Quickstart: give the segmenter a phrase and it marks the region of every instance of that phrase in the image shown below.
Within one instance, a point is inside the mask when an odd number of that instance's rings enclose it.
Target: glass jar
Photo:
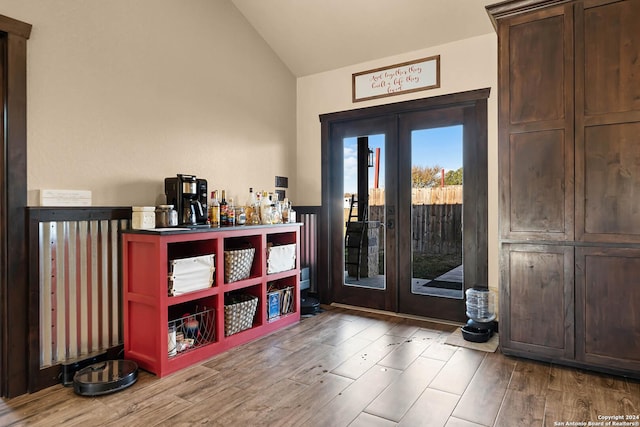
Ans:
[[[178,218],[177,211],[173,210],[173,205],[158,205],[155,211],[155,221],[156,227],[160,228],[178,226]]]
[[[263,205],[261,208],[260,216],[261,220],[261,223],[264,224],[269,225],[273,223],[273,210],[271,205]]]
[[[260,210],[258,205],[255,205],[245,211],[246,220],[246,224],[249,225],[260,225],[261,223],[260,214]]]
[[[280,203],[276,202],[277,203],[272,204],[272,224],[279,224],[283,222],[282,220],[282,216]]]
[[[246,221],[246,215],[245,208],[243,207],[237,207],[235,211],[235,221],[237,226],[245,225]]]

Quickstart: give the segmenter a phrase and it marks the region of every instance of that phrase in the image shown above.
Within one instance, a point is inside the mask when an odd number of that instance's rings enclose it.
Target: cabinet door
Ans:
[[[640,318],[639,314],[640,300],[640,248],[598,248],[586,247],[576,249],[576,301],[580,309],[576,311],[576,356],[579,361],[613,368],[640,371]]]
[[[576,13],[576,239],[584,242],[640,243],[640,146],[640,33],[637,26],[640,21],[640,2],[636,0],[618,1],[593,0],[578,4]]]
[[[574,311],[573,272],[574,260],[573,247],[518,244],[503,244],[501,256],[500,334],[501,346],[514,351],[549,358],[560,358],[571,359],[574,355]]]
[[[538,239],[564,241],[573,239],[573,212],[574,208],[573,185],[574,168],[573,99],[573,24],[572,5],[562,5],[500,21],[499,29],[499,165],[501,237],[507,239]]]

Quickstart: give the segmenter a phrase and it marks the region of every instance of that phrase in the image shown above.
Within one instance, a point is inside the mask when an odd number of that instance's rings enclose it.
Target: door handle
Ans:
[[[387,229],[393,229],[395,225],[395,220],[393,219],[389,219],[387,222],[386,227],[387,225]]]

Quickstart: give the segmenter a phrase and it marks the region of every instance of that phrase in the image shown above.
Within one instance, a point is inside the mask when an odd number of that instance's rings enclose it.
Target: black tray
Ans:
[[[488,328],[489,329],[482,329],[467,325],[461,327],[462,336],[465,340],[478,343],[487,342],[491,338],[492,334],[492,329]]]

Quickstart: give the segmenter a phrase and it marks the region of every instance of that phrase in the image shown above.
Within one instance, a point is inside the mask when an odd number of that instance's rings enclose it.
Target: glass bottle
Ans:
[[[247,203],[247,206],[253,207],[256,203],[256,196],[254,192],[252,187],[250,187],[249,190],[249,195]]]
[[[272,224],[271,203],[268,196],[268,193],[265,191],[262,196],[262,200],[260,208],[260,215],[262,224]]]
[[[257,193],[254,193],[253,200],[248,202],[252,206],[248,206],[246,212],[245,211],[246,217],[246,225],[261,225],[260,210],[261,202],[260,204],[261,196],[260,192]]]
[[[227,226],[234,226],[236,225],[235,220],[235,208],[234,203],[232,198],[230,198],[228,203],[227,210]]]
[[[290,223],[294,223],[297,222],[296,213],[296,212],[293,208],[291,203],[289,200],[289,221]]]
[[[289,203],[288,198],[287,199],[286,196],[281,204],[281,208],[282,222],[285,223],[289,223]]]
[[[211,199],[209,219],[210,226],[215,228],[220,227],[220,204],[217,197],[217,191],[211,191]]]
[[[272,210],[272,223],[274,224],[278,224],[283,222],[282,219],[282,215],[281,206],[278,200],[278,195],[277,193],[273,193],[271,202]]]
[[[228,205],[226,199],[226,191],[222,190],[221,194],[220,207],[220,217],[219,222],[221,227],[228,226]]]
[[[262,223],[261,216],[262,196],[262,192],[257,192],[256,195],[256,201],[254,211],[255,209],[255,216],[254,221],[257,225]]]
[[[256,199],[254,191],[253,193],[253,188],[249,188],[249,196],[246,203],[244,211],[246,218],[247,223],[251,223],[251,217],[253,214],[256,202]]]

